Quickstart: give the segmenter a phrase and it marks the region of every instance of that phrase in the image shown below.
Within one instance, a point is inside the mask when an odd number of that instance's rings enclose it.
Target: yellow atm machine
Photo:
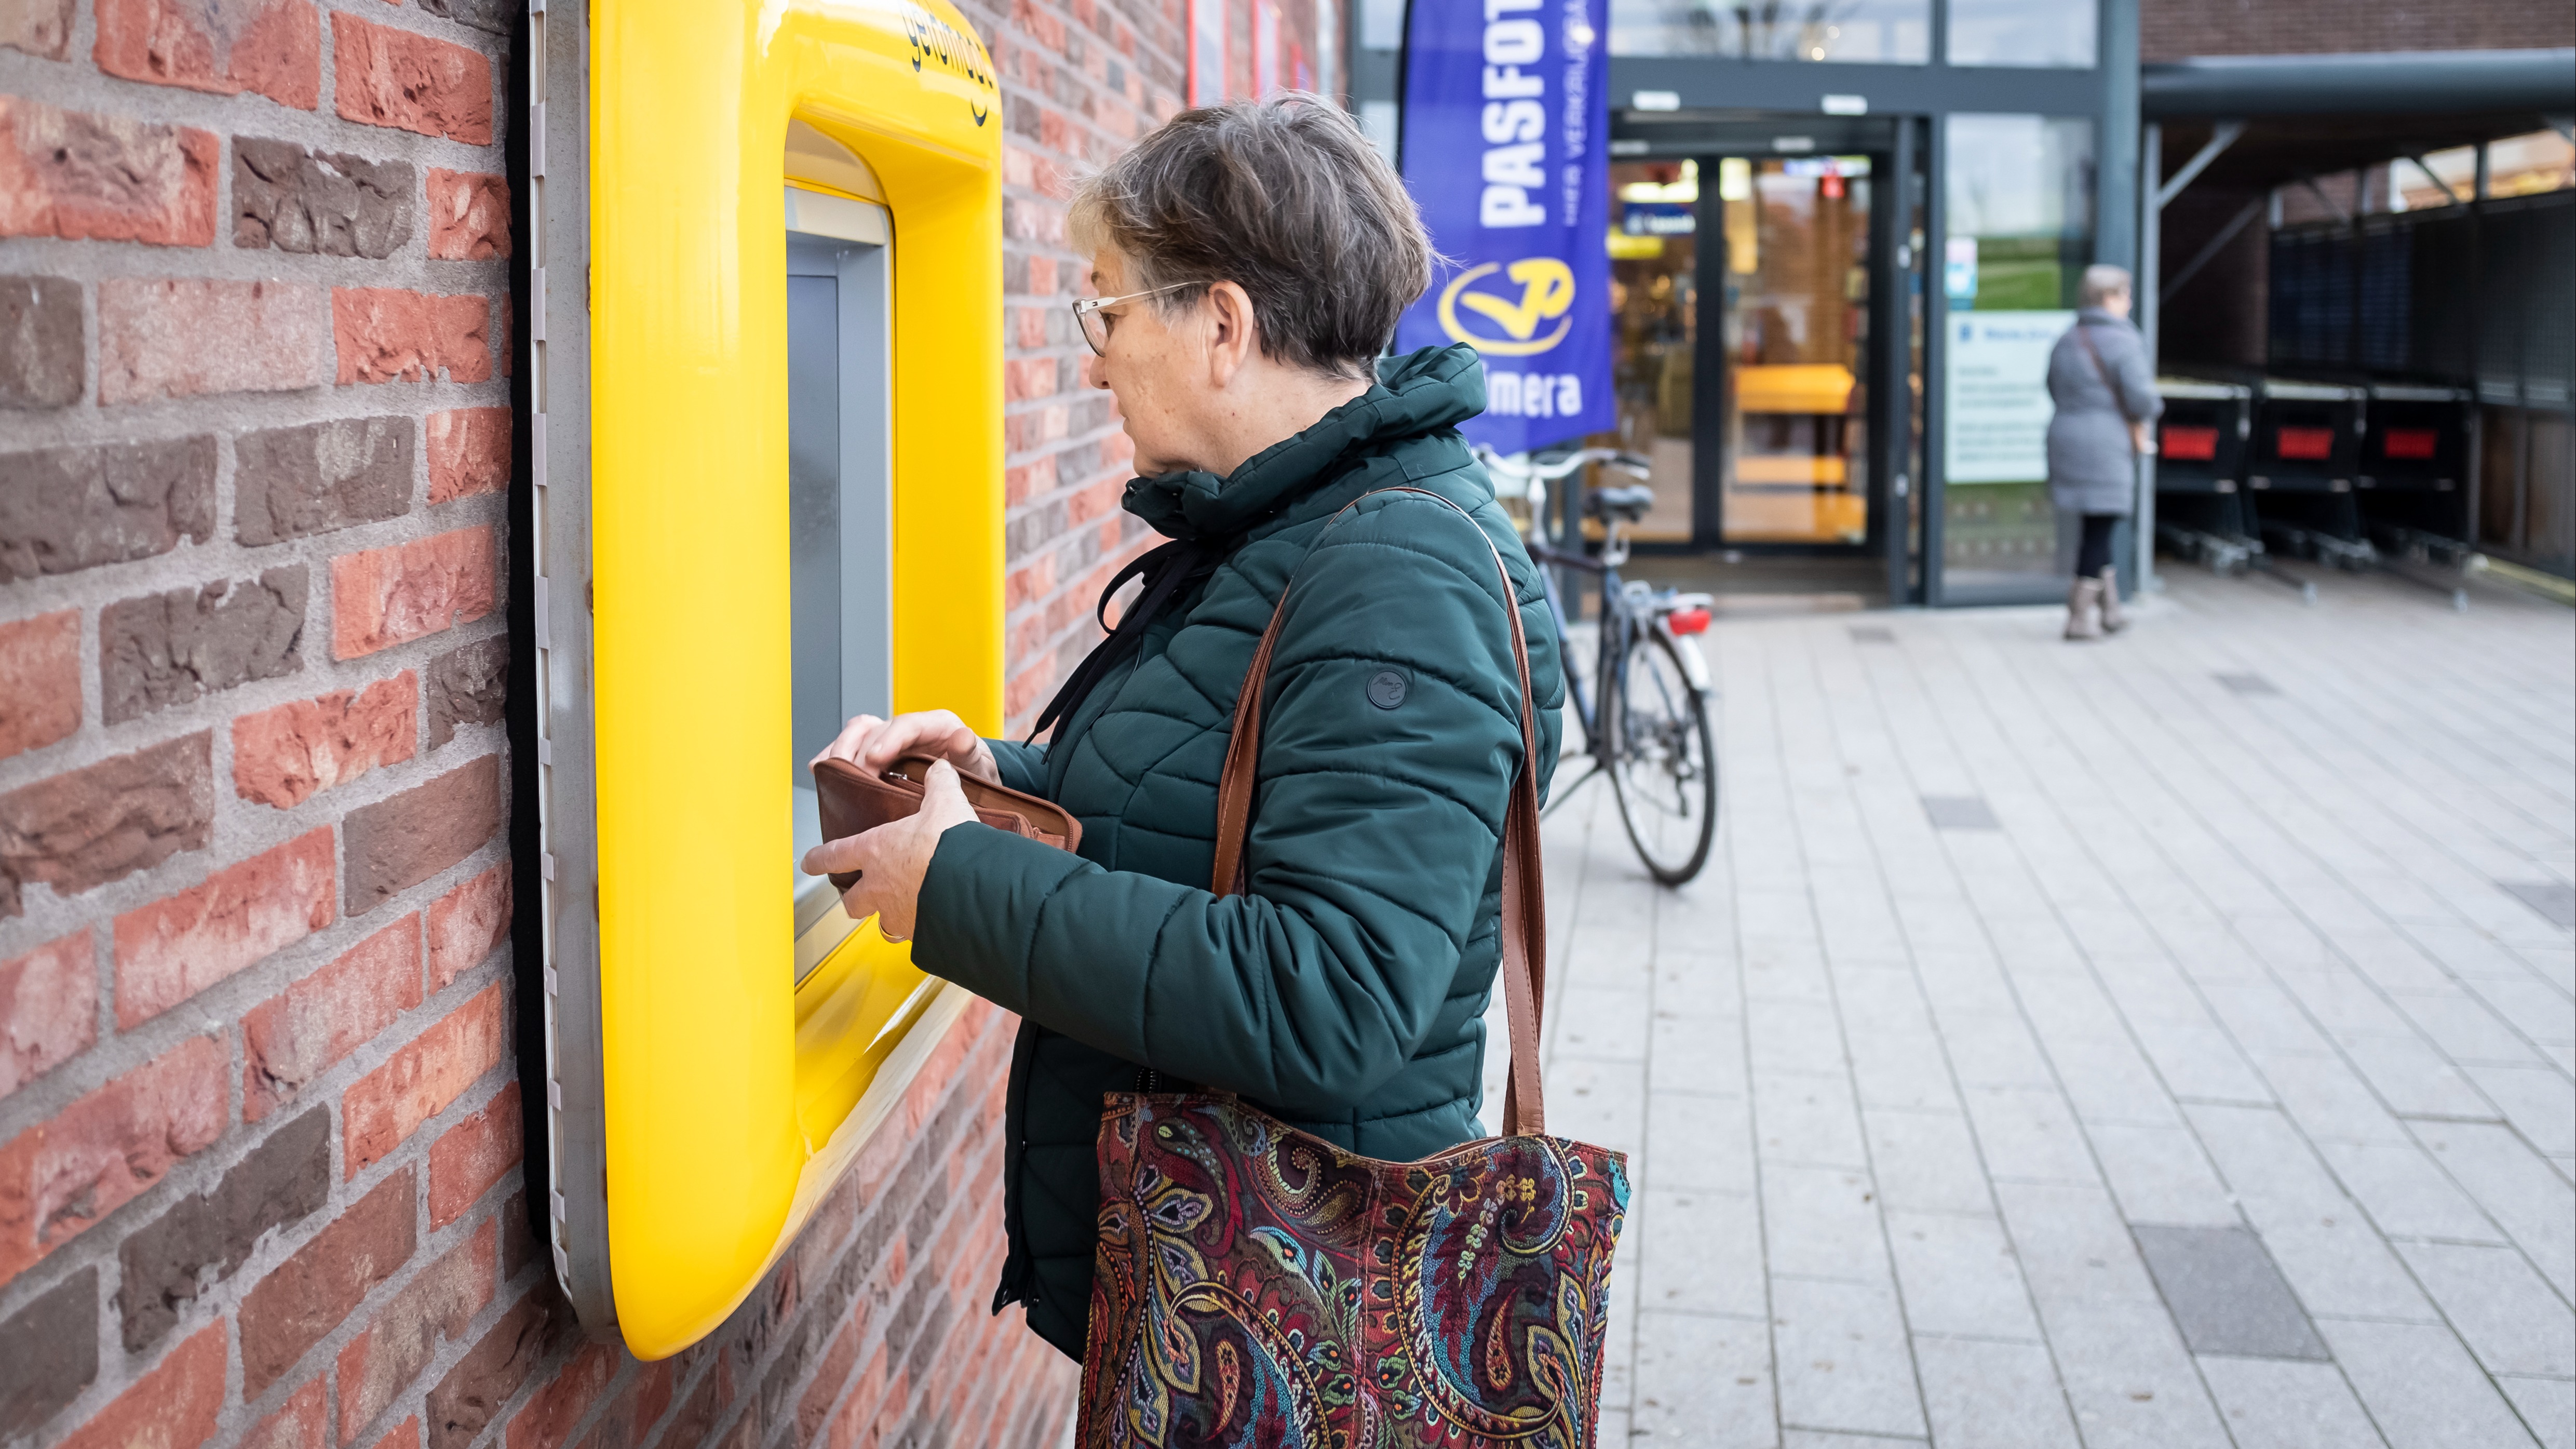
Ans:
[[[817,830],[804,762],[851,712],[946,706],[989,733],[1001,726],[1001,114],[990,56],[947,0],[600,0],[548,14],[537,0],[529,51],[529,540],[538,825],[542,971],[544,1142],[533,1144],[554,1268],[584,1327],[653,1360],[681,1350],[719,1325],[781,1254],[967,1002],[793,868]]]

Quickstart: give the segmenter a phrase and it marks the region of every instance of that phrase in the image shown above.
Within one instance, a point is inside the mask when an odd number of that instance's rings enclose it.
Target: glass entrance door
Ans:
[[[1715,163],[1721,209],[1723,389],[1718,431],[1718,533],[1725,544],[1859,546],[1870,536],[1871,491],[1867,396],[1870,303],[1871,161],[1864,155],[1778,158],[1727,157]]]
[[[1699,347],[1698,298],[1701,283],[1700,162],[1690,159],[1613,163],[1613,229],[1608,241],[1612,263],[1612,304],[1617,334],[1613,374],[1618,400],[1615,446],[1650,458],[1655,504],[1629,535],[1647,542],[1690,543],[1701,533],[1695,483],[1695,393]]]

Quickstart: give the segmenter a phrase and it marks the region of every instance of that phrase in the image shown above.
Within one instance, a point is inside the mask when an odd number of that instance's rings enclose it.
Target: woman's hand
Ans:
[[[923,754],[947,761],[959,769],[999,784],[998,769],[987,744],[952,711],[940,710],[901,714],[890,720],[862,714],[849,720],[840,734],[808,765],[830,757],[849,761],[872,775],[881,773],[906,754]]]
[[[827,841],[807,852],[801,867],[808,876],[857,871],[860,876],[842,896],[845,911],[854,921],[877,915],[881,934],[891,940],[908,940],[913,933],[920,889],[941,834],[951,827],[978,818],[961,790],[955,767],[941,759],[926,771],[923,806],[915,814],[856,835]]]

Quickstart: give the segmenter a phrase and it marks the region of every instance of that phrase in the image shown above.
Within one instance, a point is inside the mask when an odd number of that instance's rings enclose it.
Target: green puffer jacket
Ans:
[[[1433,499],[1393,493],[1334,517],[1361,495],[1399,484],[1434,491],[1468,509],[1508,564],[1524,621],[1540,715],[1542,792],[1555,762],[1563,675],[1537,572],[1454,426],[1483,408],[1482,372],[1471,349],[1453,346],[1386,361],[1379,385],[1221,479],[1198,471],[1131,481],[1123,505],[1164,534],[1228,548],[1215,573],[1174,599],[1129,662],[1100,681],[1047,747],[992,743],[1005,784],[1059,801],[1084,824],[1080,857],[976,824],[943,835],[920,892],[913,960],[1024,1016],[1008,1085],[1005,1204],[1010,1252],[994,1307],[1025,1300],[1034,1330],[1079,1359],[1090,1301],[1097,1195],[1095,1144],[1104,1093],[1197,1083],[1228,1089],[1301,1128],[1374,1159],[1416,1159],[1478,1135],[1484,1013],[1499,962],[1500,831],[1520,752],[1518,682],[1491,552],[1465,516]],[[1235,696],[1290,572],[1298,579],[1270,671],[1245,898],[1211,894],[1217,788]]]

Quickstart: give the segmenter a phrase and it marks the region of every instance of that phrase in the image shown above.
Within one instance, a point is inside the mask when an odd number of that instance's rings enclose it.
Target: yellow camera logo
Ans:
[[[1447,335],[1491,356],[1529,356],[1551,350],[1567,336],[1573,320],[1568,314],[1577,291],[1570,265],[1557,258],[1533,257],[1504,264],[1487,262],[1464,271],[1442,291],[1437,317]],[[1485,320],[1473,331],[1459,319],[1458,309],[1461,305]],[[1468,290],[1478,281],[1499,272],[1494,290]],[[1542,323],[1559,318],[1557,326],[1542,338],[1537,334]],[[1499,284],[1505,279],[1521,288],[1516,300]]]

